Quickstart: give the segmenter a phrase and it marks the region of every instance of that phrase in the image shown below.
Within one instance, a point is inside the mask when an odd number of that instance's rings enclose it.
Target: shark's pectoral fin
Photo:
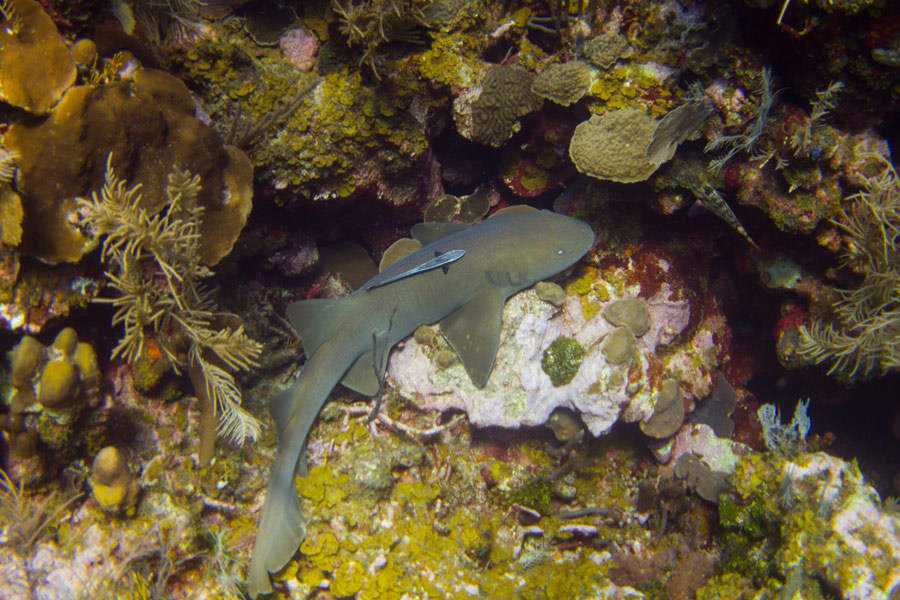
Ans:
[[[489,283],[496,288],[521,288],[524,278],[522,273],[516,270],[503,269],[503,270],[486,271],[485,275]]]
[[[410,231],[413,238],[418,241],[424,246],[471,227],[470,225],[459,224],[455,223],[421,223],[413,226]]]
[[[340,382],[350,389],[367,396],[373,396],[379,392],[386,368],[390,351],[389,329],[373,338],[372,345],[373,349],[360,355]]]
[[[373,352],[369,351],[361,355],[356,361],[341,381],[342,384],[350,389],[367,396],[373,396],[378,392],[380,385],[380,376],[374,371]]]
[[[507,296],[504,290],[493,288],[485,291],[471,298],[461,307],[440,322],[440,330],[457,354],[474,384],[478,387],[484,387],[491,372],[498,347],[502,320],[502,312]]]

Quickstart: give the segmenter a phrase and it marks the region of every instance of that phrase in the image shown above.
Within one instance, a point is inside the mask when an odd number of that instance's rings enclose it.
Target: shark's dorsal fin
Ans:
[[[424,246],[441,239],[469,228],[470,225],[451,223],[422,223],[414,225],[410,231],[413,238],[417,240]]]
[[[406,257],[417,251],[422,247],[422,243],[417,240],[409,238],[401,238],[394,242],[384,253],[378,267],[379,272],[382,272],[392,265]]]
[[[353,242],[340,242],[319,248],[319,268],[322,273],[336,273],[354,290],[358,289],[367,281],[377,273],[377,267],[367,251],[361,246]]]
[[[341,309],[343,305],[342,298],[336,299],[313,299],[296,302],[289,305],[286,310],[287,317],[296,330],[303,344],[304,352],[308,359],[321,344],[332,336],[342,320]]]
[[[462,306],[440,322],[440,330],[458,356],[474,384],[480,388],[485,385],[491,372],[498,348],[502,319],[502,312],[507,296],[507,290],[489,288],[471,298]]]

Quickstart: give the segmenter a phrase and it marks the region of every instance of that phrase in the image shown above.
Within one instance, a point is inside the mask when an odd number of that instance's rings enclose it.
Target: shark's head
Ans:
[[[509,225],[516,228],[521,244],[517,245],[516,256],[511,256],[510,260],[529,285],[548,278],[573,265],[589,251],[594,242],[594,234],[590,226],[583,221],[548,211],[542,211],[514,213],[502,216],[509,219]]]

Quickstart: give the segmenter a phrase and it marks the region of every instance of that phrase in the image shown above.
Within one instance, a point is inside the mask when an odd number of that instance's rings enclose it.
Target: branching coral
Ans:
[[[849,379],[862,379],[900,368],[900,255],[900,182],[896,171],[886,158],[881,158],[888,166],[881,175],[866,178],[864,190],[855,195],[853,202],[844,212],[842,221],[836,223],[848,235],[848,247],[843,263],[864,277],[858,288],[853,290],[839,290],[837,299],[832,306],[836,318],[834,323],[813,322],[801,328],[800,354],[817,363],[830,362],[829,374],[836,373]]]
[[[81,496],[76,496],[57,504],[55,492],[42,500],[35,500],[25,495],[23,483],[15,484],[4,471],[0,469],[0,522],[7,524],[3,528],[5,542],[23,555],[28,554],[43,533],[67,507]]]
[[[0,146],[0,183],[9,183],[12,179],[15,172],[15,162],[19,155],[15,152],[4,149]]]
[[[350,0],[345,5],[338,0],[334,0],[333,7],[340,20],[340,29],[351,45],[362,47],[364,52],[358,64],[368,64],[376,78],[380,79],[376,66],[376,51],[382,43],[397,41],[411,43],[420,43],[420,39],[413,30],[417,27],[430,27],[422,8],[426,4],[415,0],[372,0],[355,4]]]
[[[767,129],[770,119],[769,115],[778,93],[774,88],[773,76],[771,70],[764,67],[761,72],[761,82],[756,91],[758,99],[758,104],[751,119],[742,133],[731,135],[724,135],[710,141],[705,148],[705,152],[715,152],[721,150],[727,150],[724,155],[710,161],[710,168],[717,172],[721,171],[730,160],[742,151],[746,152],[751,155],[755,153],[757,142]]]
[[[15,35],[19,33],[23,27],[23,23],[21,18],[17,12],[11,0],[0,0],[0,13],[6,22],[5,28],[10,34]]]
[[[106,274],[112,288],[120,293],[117,297],[103,300],[117,308],[112,323],[124,325],[125,334],[112,353],[132,363],[142,354],[146,334],[151,330],[156,334],[156,342],[176,370],[183,366],[202,375],[194,384],[202,407],[205,401],[212,413],[219,415],[219,433],[240,443],[246,438],[257,439],[261,423],[240,407],[241,393],[233,377],[224,367],[239,370],[254,366],[263,347],[244,333],[242,325],[219,325],[230,316],[217,312],[210,293],[200,282],[213,273],[200,262],[200,226],[203,209],[196,201],[200,188],[199,177],[177,170],[169,175],[167,190],[168,201],[155,213],[143,208],[139,185],[130,188],[115,175],[108,160],[104,186],[89,199],[78,199],[82,225],[97,237],[104,236],[100,259],[110,267]],[[211,460],[213,435],[205,430],[201,432],[202,464]]]
[[[796,154],[800,154],[803,150],[808,154],[812,143],[814,126],[819,122],[830,112],[834,109],[837,98],[845,85],[840,81],[831,81],[827,87],[816,91],[816,98],[812,103],[810,115],[805,124],[799,127],[790,138],[790,143]]]

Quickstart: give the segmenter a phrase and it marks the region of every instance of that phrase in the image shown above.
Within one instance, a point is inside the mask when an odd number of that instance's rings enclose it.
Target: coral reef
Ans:
[[[139,481],[133,477],[124,458],[119,450],[113,446],[107,446],[100,450],[95,457],[92,464],[89,479],[93,498],[103,511],[114,514],[123,513],[130,516],[134,516],[139,490]]]
[[[98,434],[99,423],[95,410],[103,401],[99,366],[95,350],[91,344],[80,341],[74,329],[65,327],[57,335],[52,344],[45,347],[32,336],[23,336],[9,354],[12,393],[8,399],[8,412],[4,415],[0,430],[4,431],[14,456],[29,463],[23,463],[15,475],[31,481],[37,481],[52,473],[55,467],[78,455],[82,449],[91,445]]]
[[[205,208],[201,231],[206,234],[201,257],[208,264],[215,264],[228,252],[249,211],[252,192],[250,164],[238,149],[228,150],[214,130],[195,117],[193,100],[181,81],[165,72],[140,68],[131,79],[98,86],[76,86],[69,89],[55,110],[44,120],[14,124],[4,136],[5,147],[18,153],[16,186],[25,210],[21,250],[50,262],[77,261],[85,251],[85,239],[71,224],[69,215],[74,208],[73,198],[85,195],[102,185],[107,156],[112,153],[114,166],[130,180],[144,188],[148,203],[165,197],[166,177],[160,173],[159,166],[177,164],[202,178],[204,183],[199,200]],[[161,204],[147,205],[148,210],[157,210]],[[56,157],[53,161],[44,160],[48,153]]]
[[[593,70],[588,63],[576,60],[564,63],[554,63],[550,65],[536,77],[532,85],[532,90],[540,96],[563,106],[568,106],[580,100],[590,89],[593,83]]]
[[[569,150],[571,160],[580,171],[599,179],[606,179],[626,183],[632,183],[645,180],[658,168],[647,158],[647,151],[657,126],[656,122],[639,111],[631,109],[621,109],[599,117],[595,116],[576,127]]]
[[[43,115],[51,111],[66,90],[76,82],[76,67],[63,38],[59,35],[52,19],[41,7],[40,3],[33,0],[6,0],[3,7],[4,27],[0,28],[0,97],[3,101],[37,115]]]
[[[875,1],[737,2],[620,0],[598,3],[372,0],[271,3],[238,0],[104,3],[0,0],[0,324],[10,361],[0,380],[0,595],[4,598],[239,598],[275,444],[263,406],[302,369],[301,343],[280,316],[292,301],[345,294],[410,250],[409,226],[418,221],[476,223],[490,213],[522,202],[583,218],[595,229],[596,246],[574,271],[511,298],[503,317],[503,338],[491,381],[478,390],[436,327],[422,327],[392,354],[379,398],[369,402],[338,388],[309,434],[308,475],[297,488],[311,523],[301,550],[275,578],[278,598],[520,597],[526,598],[893,598],[900,594],[900,523],[896,515],[896,428],[898,178],[888,158],[900,99],[900,8]],[[213,452],[217,434],[256,442],[232,443]],[[793,422],[781,422],[801,397]]]
[[[469,96],[459,96],[454,105],[457,126],[463,135],[481,143],[497,147],[503,145],[520,127],[519,118],[540,109],[544,100],[532,90],[534,77],[523,69],[517,67],[495,66],[487,69],[484,73],[480,88],[475,88]],[[463,107],[468,107],[466,112]]]

